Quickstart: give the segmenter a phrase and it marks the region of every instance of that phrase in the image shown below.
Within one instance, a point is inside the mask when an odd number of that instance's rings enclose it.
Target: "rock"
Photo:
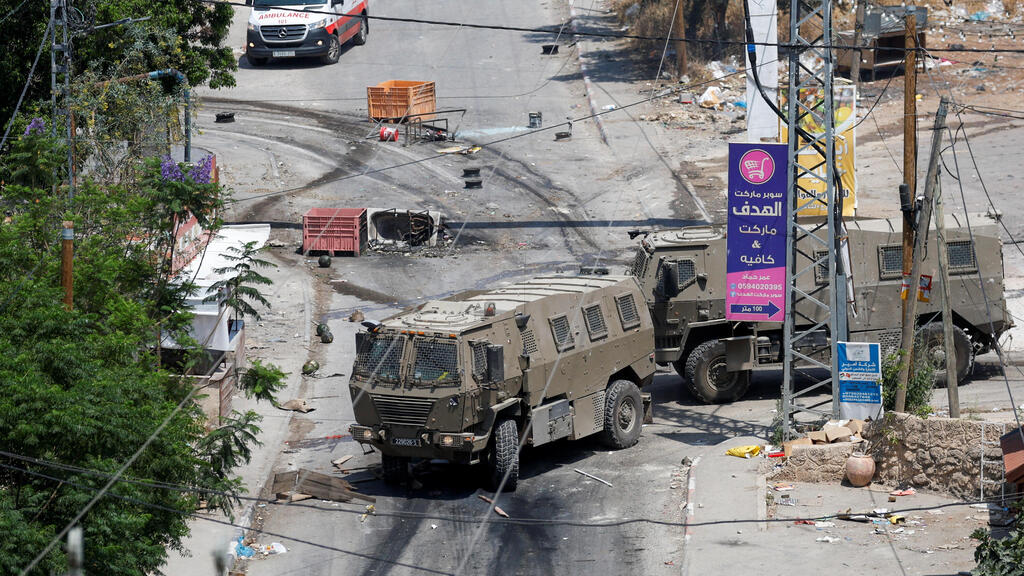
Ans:
[[[331,263],[331,257],[327,255],[321,255],[318,259],[318,265],[322,268],[326,268],[330,267]]]
[[[305,399],[292,399],[278,406],[280,408],[285,410],[296,411],[303,413],[307,413],[316,409],[308,405]]]
[[[327,330],[320,335],[322,343],[328,344],[333,342],[334,338],[333,333],[329,330]]]
[[[348,318],[349,322],[361,322],[365,320],[365,316],[360,310],[356,310]]]

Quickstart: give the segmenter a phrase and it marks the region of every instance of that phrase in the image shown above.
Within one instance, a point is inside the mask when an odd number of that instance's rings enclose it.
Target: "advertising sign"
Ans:
[[[754,144],[732,143],[729,147],[727,267],[726,318],[731,320],[783,322],[785,315],[787,187],[788,151],[785,144]]]
[[[852,84],[843,84],[836,82],[833,86],[834,133],[835,137],[834,147],[836,170],[841,182],[843,194],[843,216],[855,216],[857,183],[855,171],[855,150],[856,140],[854,126],[856,122],[856,86]],[[798,216],[820,216],[826,214],[824,202],[818,199],[825,197],[825,167],[822,156],[813,150],[806,150],[799,155],[799,164],[809,170],[813,175],[805,175],[798,179],[799,191],[798,206],[803,206],[798,212]],[[800,90],[799,98],[802,103],[819,114],[824,106],[822,89],[809,87]],[[808,113],[801,119],[800,126],[811,135],[821,135],[825,129]],[[780,103],[785,111],[788,88],[780,88]],[[780,132],[780,142],[788,142],[788,128],[782,124]]]
[[[846,342],[837,342],[837,352],[839,379],[838,385],[840,408],[840,418],[877,419],[882,413],[882,391],[880,382],[882,377],[880,344],[876,343]]]

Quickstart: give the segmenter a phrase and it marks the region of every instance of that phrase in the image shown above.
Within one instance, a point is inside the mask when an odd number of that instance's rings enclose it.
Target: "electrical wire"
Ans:
[[[13,15],[18,12],[19,12],[22,7],[29,1],[27,0],[23,0],[20,4],[9,12],[0,20],[0,24],[2,24]]]
[[[8,122],[3,136],[0,140],[0,153],[1,153],[16,119],[28,89],[34,77],[35,70],[42,52],[47,40],[49,39],[52,28],[52,22],[49,22],[38,49],[26,80],[11,117]]]
[[[489,30],[520,32],[539,34],[557,35],[558,31],[549,28],[521,27],[486,24],[478,24],[450,21],[374,15],[364,15],[367,19],[384,21]],[[587,37],[642,40],[663,42],[665,38],[659,37],[607,32],[578,32],[578,36]],[[667,41],[700,44],[746,46],[752,43],[742,41],[734,41],[721,39],[687,38],[674,37],[670,35]],[[1024,53],[1024,49],[980,49],[958,48],[931,48],[932,52],[991,53]],[[273,7],[277,10],[309,14],[338,15],[333,12],[283,7]],[[864,50],[905,52],[911,50],[904,47],[890,47],[866,45],[858,48]],[[244,3],[221,0],[197,0],[202,3],[216,5],[226,5],[245,8],[252,7]],[[760,46],[773,46],[789,49],[799,49],[804,47],[798,44],[780,43],[752,42]],[[858,47],[847,45],[815,46],[824,49],[854,49]]]
[[[611,110],[604,110],[548,126],[530,130],[478,144],[482,148],[486,148],[509,141],[561,128],[567,125],[588,120],[670,96],[680,91],[687,90],[718,82],[728,77],[746,73],[743,71],[737,71],[705,81],[675,88],[670,92],[658,94],[619,106]],[[321,181],[317,181],[316,186],[320,186],[379,173],[422,163],[447,156],[447,153],[437,153],[425,157],[358,173],[345,175]],[[275,191],[249,196],[245,198],[228,200],[227,203],[234,204],[251,201],[273,196],[283,195],[310,190],[312,186],[308,184],[283,190]]]

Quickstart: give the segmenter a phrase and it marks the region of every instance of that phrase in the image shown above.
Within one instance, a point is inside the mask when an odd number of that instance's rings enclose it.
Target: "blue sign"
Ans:
[[[731,143],[729,147],[726,317],[731,320],[784,322],[787,260],[786,252],[788,192],[788,144],[753,144]]]
[[[844,403],[873,404],[881,404],[882,398],[881,385],[876,381],[845,381],[841,380],[839,383],[839,402]]]
[[[880,345],[876,343],[846,342],[837,342],[838,369],[840,381],[881,381],[881,362]]]

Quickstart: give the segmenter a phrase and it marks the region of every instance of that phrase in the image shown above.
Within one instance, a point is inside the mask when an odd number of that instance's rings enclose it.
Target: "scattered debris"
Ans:
[[[220,112],[215,114],[215,123],[231,123],[235,121],[235,112]]]
[[[890,492],[890,496],[898,497],[899,496],[911,496],[916,494],[916,490],[911,487],[909,488],[901,489],[897,489]]]
[[[793,484],[783,483],[780,482],[773,485],[773,490],[778,492],[785,491],[789,491],[794,489]]]
[[[364,522],[369,515],[375,515],[375,505],[372,504],[365,507],[366,512],[360,515],[360,522]]]
[[[719,86],[709,86],[697,100],[699,106],[703,108],[714,109],[720,109],[722,106],[721,96],[722,90]]]
[[[307,413],[315,410],[316,409],[308,404],[305,399],[292,399],[277,406],[280,409],[299,412],[303,413]]]
[[[614,486],[609,482],[600,478],[583,471],[579,469],[574,469],[574,471],[582,475],[604,484],[610,487]]]
[[[479,498],[489,504],[493,505],[493,509],[496,514],[505,518],[511,518],[506,512],[496,505],[494,505],[494,501],[487,497],[482,495],[478,495],[478,499]]]
[[[301,370],[303,375],[310,375],[316,372],[320,367],[319,363],[315,360],[309,360],[303,365]]]
[[[725,454],[743,458],[750,458],[759,454],[761,449],[759,445],[747,445],[745,446],[740,446],[728,449]]]
[[[841,538],[832,536],[823,536],[816,539],[816,542],[831,543],[838,542],[836,541],[841,541]]]
[[[365,317],[361,310],[355,310],[348,318],[348,322],[361,322],[365,320]]]
[[[343,464],[347,462],[353,458],[353,455],[345,455],[331,462],[337,468],[341,469]]]
[[[292,494],[307,494],[317,499],[346,502],[356,499],[372,502],[377,501],[374,497],[358,493],[350,483],[343,479],[304,469],[275,474],[271,492],[277,494],[278,499],[289,500]]]

